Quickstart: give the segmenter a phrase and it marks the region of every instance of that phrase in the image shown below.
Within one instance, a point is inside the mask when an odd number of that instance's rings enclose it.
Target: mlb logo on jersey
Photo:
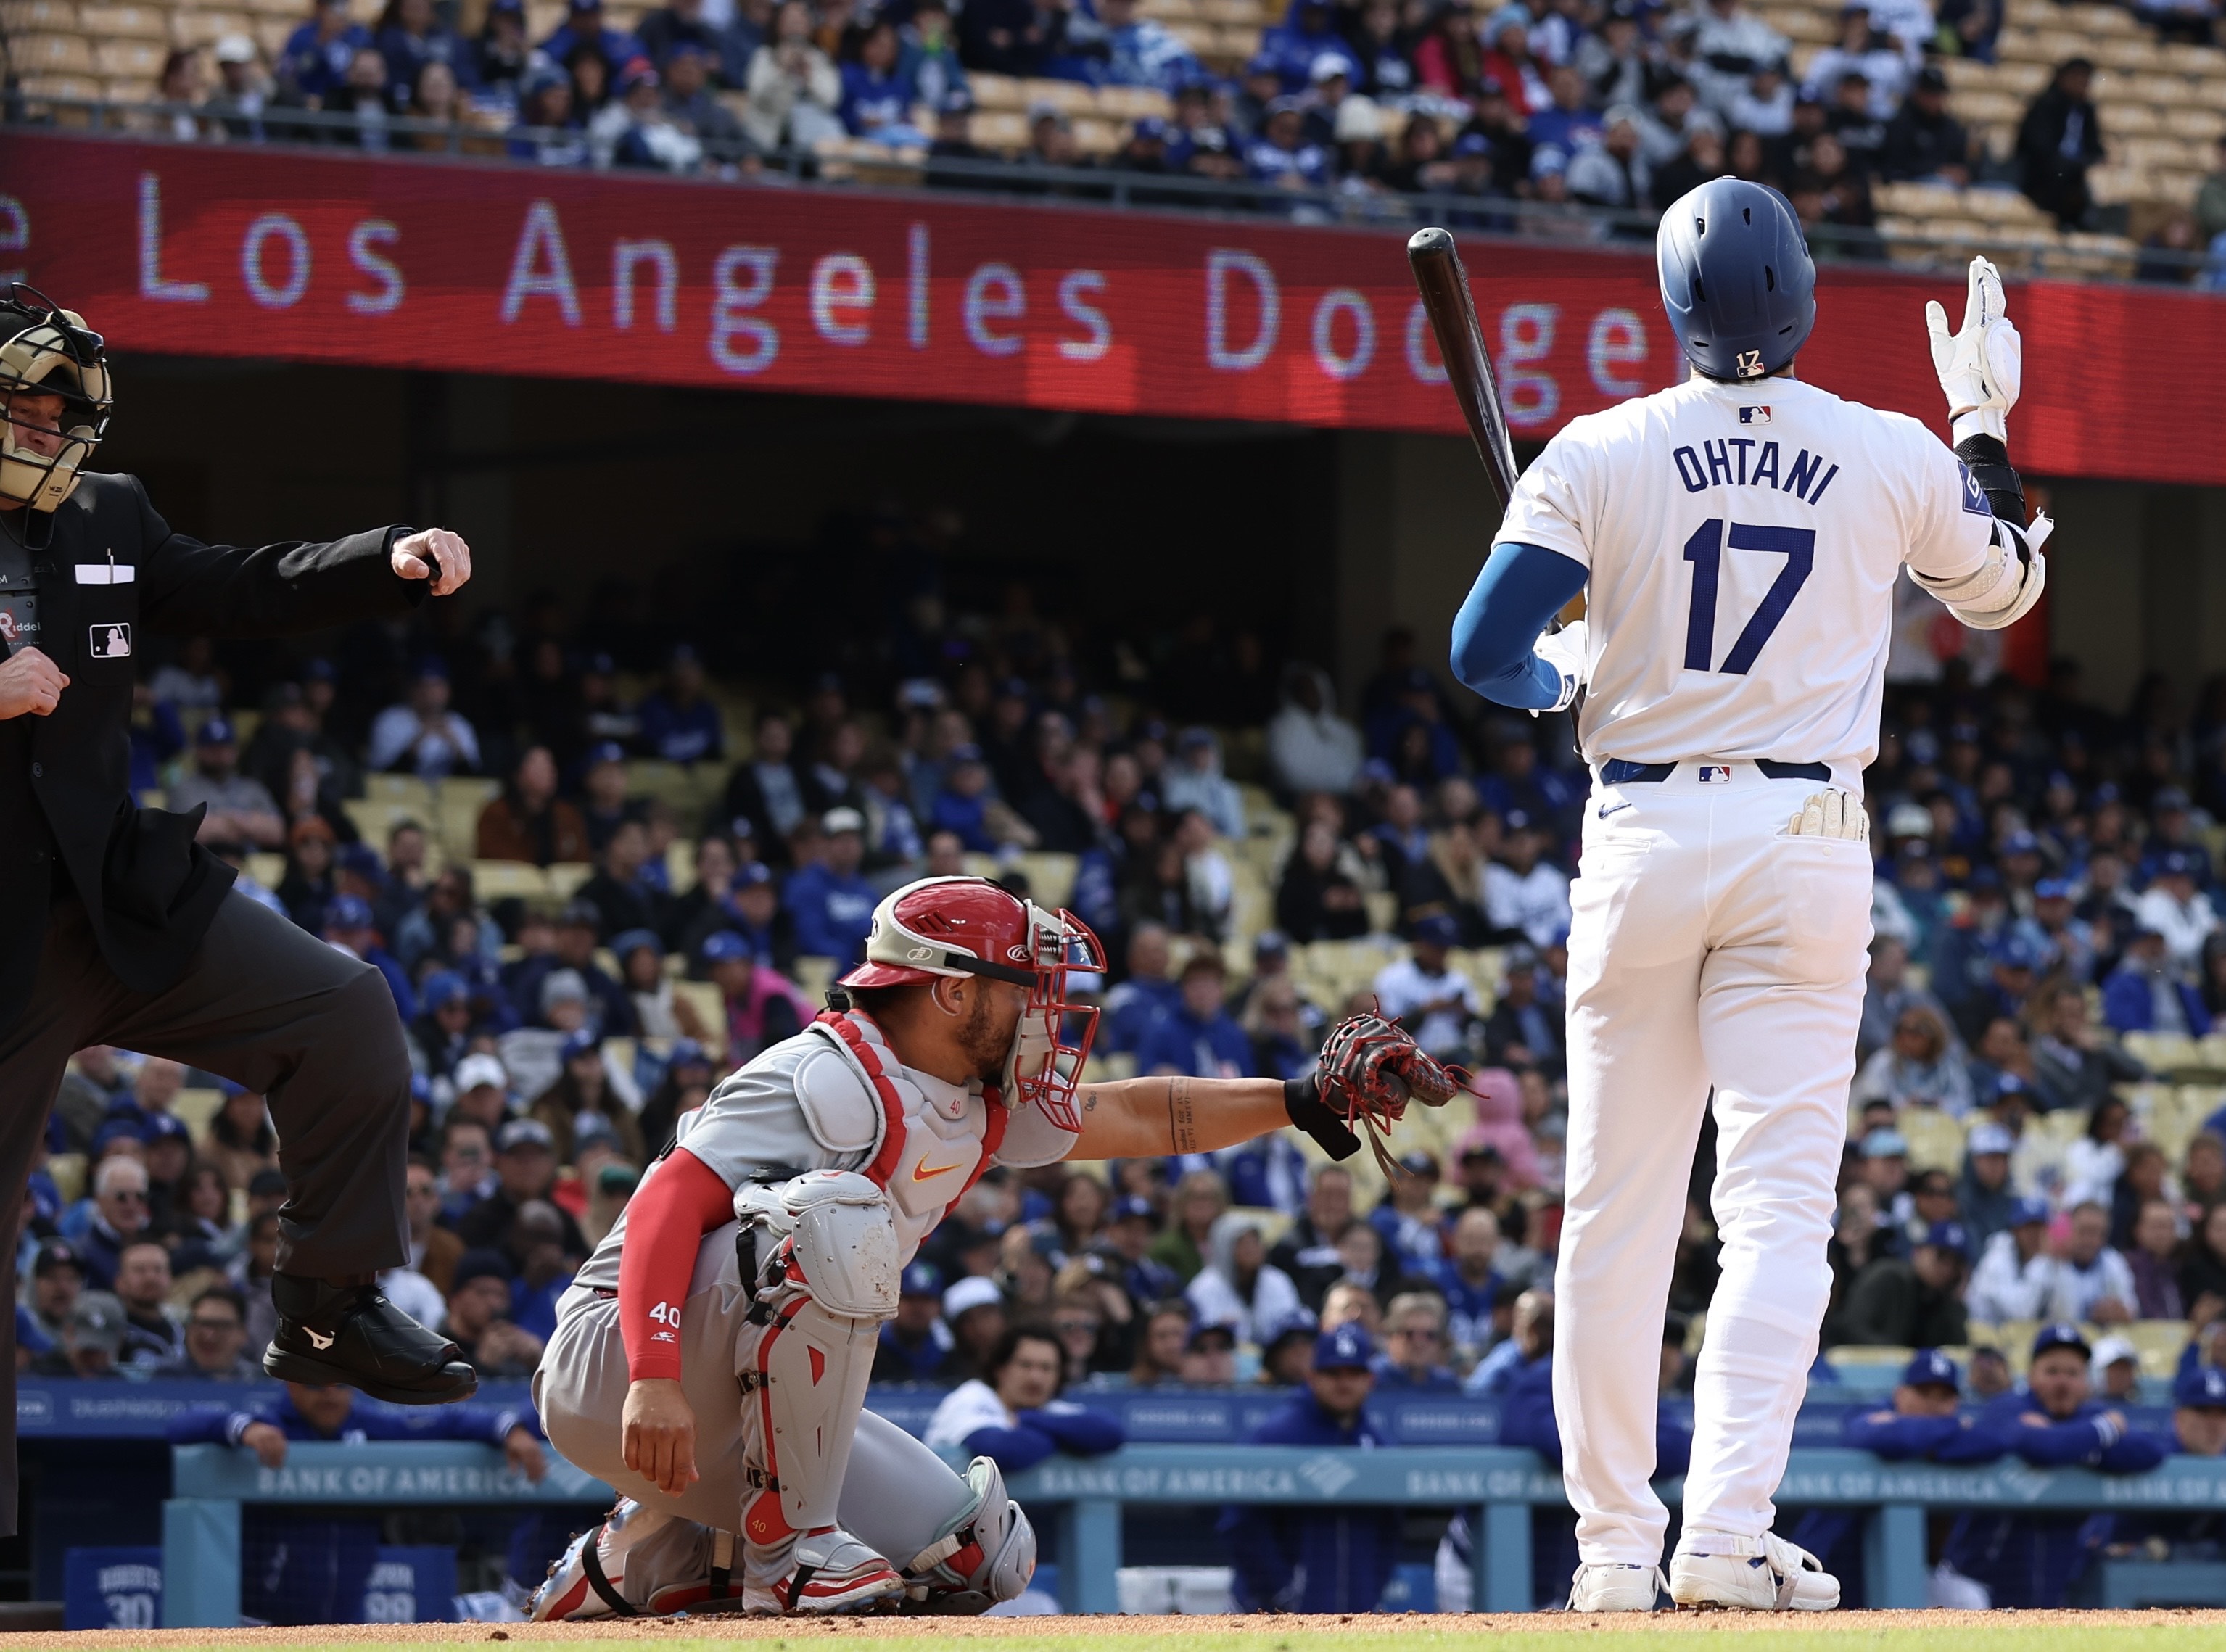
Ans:
[[[1730,766],[1719,764],[1715,765],[1704,764],[1698,766],[1698,778],[1701,784],[1721,783],[1729,781],[1732,772]]]
[[[1766,425],[1771,423],[1771,408],[1767,405],[1740,406],[1739,410],[1739,421],[1743,425]]]

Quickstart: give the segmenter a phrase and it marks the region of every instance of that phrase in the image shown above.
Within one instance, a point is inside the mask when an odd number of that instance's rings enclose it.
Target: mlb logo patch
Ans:
[[[1766,425],[1771,423],[1771,409],[1767,404],[1739,407],[1739,422],[1744,425]]]
[[[1727,782],[1731,778],[1731,767],[1727,765],[1705,765],[1699,766],[1698,775],[1699,781],[1703,784]]]
[[[96,624],[89,626],[89,654],[95,658],[118,658],[130,657],[132,652],[130,623],[119,622],[108,624]]]

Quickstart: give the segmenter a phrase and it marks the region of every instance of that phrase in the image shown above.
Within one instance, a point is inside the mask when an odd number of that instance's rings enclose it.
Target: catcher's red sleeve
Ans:
[[[733,1191],[722,1178],[684,1148],[676,1148],[628,1204],[619,1281],[620,1323],[631,1380],[677,1379],[681,1376],[680,1315],[703,1236],[734,1220]]]

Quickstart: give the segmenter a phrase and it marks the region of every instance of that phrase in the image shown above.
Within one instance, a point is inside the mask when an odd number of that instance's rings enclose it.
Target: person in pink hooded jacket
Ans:
[[[1473,1075],[1468,1086],[1474,1097],[1478,1121],[1460,1136],[1456,1151],[1465,1153],[1477,1147],[1489,1146],[1499,1153],[1505,1167],[1505,1187],[1517,1193],[1539,1185],[1541,1179],[1537,1151],[1523,1119],[1521,1086],[1514,1073],[1504,1068],[1488,1068]]]

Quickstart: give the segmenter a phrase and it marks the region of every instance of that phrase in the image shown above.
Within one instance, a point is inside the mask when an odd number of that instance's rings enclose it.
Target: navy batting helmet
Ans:
[[[1723,176],[1694,188],[1663,213],[1657,233],[1657,267],[1663,302],[1672,330],[1689,360],[1706,376],[1727,382],[1758,378],[1784,366],[1805,342],[1815,321],[1815,269],[1798,221],[1785,198],[1765,185]]]

